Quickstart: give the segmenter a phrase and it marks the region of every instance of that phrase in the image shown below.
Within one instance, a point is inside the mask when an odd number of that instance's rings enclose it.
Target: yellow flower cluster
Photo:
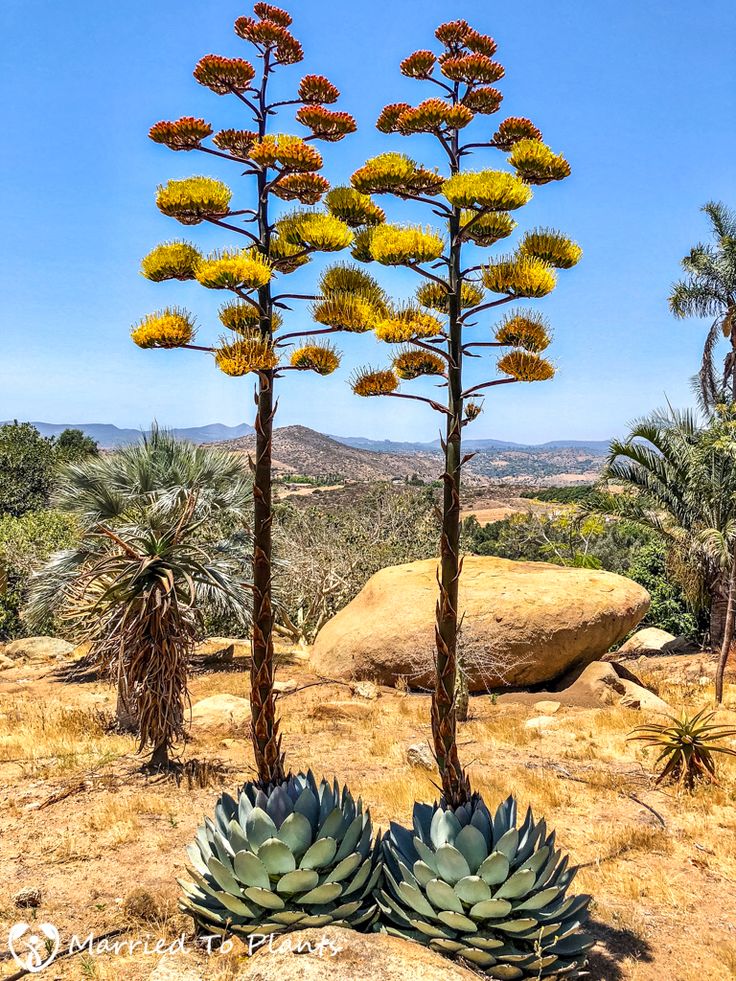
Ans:
[[[384,265],[404,265],[434,261],[442,255],[444,245],[442,237],[430,227],[414,226],[400,226],[384,224],[374,228],[371,238],[370,249],[372,258]]]
[[[534,229],[525,234],[517,250],[520,255],[536,257],[556,268],[568,269],[577,264],[582,256],[582,250],[580,246],[569,238],[554,230],[548,229]]]
[[[240,340],[223,344],[215,351],[215,361],[219,369],[224,373],[233,377],[239,377],[249,373],[273,370],[279,364],[279,359],[271,344],[266,340],[259,337],[247,337]]]
[[[409,306],[402,309],[390,311],[375,324],[375,333],[379,340],[389,343],[405,343],[414,339],[433,338],[442,334],[442,324],[437,318],[414,307]]]
[[[509,236],[517,224],[506,211],[477,212],[472,210],[462,212],[462,226],[461,230],[463,237],[472,240],[476,245],[489,247],[501,239]]]
[[[219,319],[225,327],[245,336],[260,335],[260,313],[256,307],[247,302],[237,300],[233,300],[222,305],[218,312]],[[271,332],[275,332],[282,325],[282,316],[277,312],[273,312],[271,319]]]
[[[310,261],[309,256],[305,254],[302,246],[288,241],[280,234],[272,234],[269,245],[269,257],[275,269],[284,274],[289,274]]]
[[[356,333],[361,333],[373,329],[377,314],[376,307],[369,297],[355,293],[341,293],[332,293],[312,306],[312,314],[315,321],[329,327]]]
[[[514,144],[508,159],[519,175],[528,184],[540,185],[556,180],[561,180],[569,176],[571,171],[569,164],[562,155],[555,154],[541,141],[533,139],[522,139]]]
[[[301,172],[283,175],[278,182],[273,184],[272,189],[273,194],[283,200],[297,200],[304,205],[316,204],[330,187],[329,182],[321,174]]]
[[[373,277],[360,268],[352,264],[344,263],[339,263],[325,269],[320,278],[320,292],[326,297],[338,294],[348,294],[355,293],[367,299],[378,309],[382,311],[385,307],[386,299],[384,291]]]
[[[478,172],[464,172],[453,175],[443,186],[443,194],[452,205],[465,208],[478,207],[498,211],[507,211],[514,210],[528,203],[532,196],[531,190],[518,176],[504,171],[486,170]]]
[[[309,370],[323,376],[331,374],[340,366],[340,355],[332,345],[326,344],[307,344],[292,351],[290,362],[293,367],[302,370]]]
[[[232,192],[222,181],[202,176],[194,176],[179,180],[170,180],[166,185],[158,187],[156,203],[161,212],[176,219],[183,224],[197,224],[207,219],[221,218],[228,214]]]
[[[247,250],[226,250],[213,252],[201,261],[196,271],[196,278],[200,284],[210,289],[233,289],[254,290],[267,284],[272,276],[272,268],[268,259],[256,251]]]
[[[266,135],[262,140],[252,142],[248,151],[249,158],[262,167],[272,167],[277,163],[290,170],[301,172],[307,172],[319,170],[323,164],[323,157],[317,149],[297,136],[279,134]]]
[[[549,380],[555,375],[554,366],[547,360],[534,354],[523,351],[512,351],[502,357],[497,364],[498,370],[505,374],[509,375],[518,381],[529,382]]]
[[[131,337],[135,344],[142,348],[175,348],[191,343],[194,336],[194,324],[193,319],[187,311],[179,308],[165,308],[164,310],[148,315],[131,330]]]
[[[372,226],[383,223],[385,219],[385,212],[374,203],[368,195],[359,192],[349,187],[336,187],[329,191],[325,200],[329,212],[352,228],[363,226]]]
[[[483,268],[482,275],[483,284],[492,292],[512,296],[533,298],[545,296],[553,290],[556,284],[556,276],[551,267],[541,260],[531,256],[514,255],[510,257],[500,259]]]
[[[157,282],[174,279],[183,281],[193,279],[202,257],[200,252],[191,244],[183,241],[173,241],[158,245],[141,260],[141,272],[144,277],[152,281]]]
[[[497,343],[514,347],[518,347],[533,353],[539,353],[547,348],[550,342],[550,336],[547,321],[543,316],[532,310],[518,310],[510,313],[498,324],[495,333],[495,339]]]
[[[368,368],[357,369],[350,382],[354,394],[363,397],[369,397],[392,394],[398,387],[400,382],[392,370],[380,370]]]
[[[284,217],[277,224],[277,232],[290,244],[314,251],[329,252],[342,250],[352,243],[354,235],[350,228],[339,219],[327,213],[302,211]]]
[[[398,354],[393,361],[393,368],[397,376],[404,380],[411,380],[423,376],[444,376],[446,372],[446,362],[441,356],[425,350],[409,348]]]
[[[445,179],[435,171],[429,170],[418,165],[408,157],[399,153],[385,153],[369,160],[353,174],[351,181],[353,187],[359,192],[369,194],[393,193],[398,195],[421,194],[437,194],[442,188]]]
[[[428,282],[418,288],[416,295],[418,301],[421,305],[442,313],[447,313],[449,308],[447,291],[438,283]],[[479,305],[483,301],[484,292],[481,286],[475,283],[465,281],[462,285],[461,292],[461,308],[466,309]]]

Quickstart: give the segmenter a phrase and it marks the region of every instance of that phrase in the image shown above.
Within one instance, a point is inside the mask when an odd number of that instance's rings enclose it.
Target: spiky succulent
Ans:
[[[581,931],[590,896],[565,896],[576,871],[555,847],[555,832],[548,833],[545,821],[535,821],[530,808],[517,829],[517,804],[511,796],[501,804],[493,816],[477,794],[465,804],[455,810],[438,805],[414,804],[413,832],[393,822],[383,840],[385,864],[384,882],[375,893],[388,925],[387,932],[418,941],[451,957],[464,959],[478,966],[490,978],[511,979],[579,976],[595,939]]]
[[[188,847],[192,882],[180,881],[184,894],[180,901],[181,909],[209,934],[268,935],[311,927],[340,926],[367,929],[376,917],[377,909],[372,893],[382,872],[381,844],[374,840],[370,814],[346,789],[322,780],[318,785],[311,772],[290,776],[280,784],[262,789],[246,783],[236,799],[224,793],[216,804],[214,821],[207,818],[197,831],[196,842]]]

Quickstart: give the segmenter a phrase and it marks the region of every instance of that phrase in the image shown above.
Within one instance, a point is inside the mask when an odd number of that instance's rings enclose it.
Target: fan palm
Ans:
[[[157,765],[167,759],[173,739],[181,736],[187,665],[203,608],[227,609],[247,625],[249,617],[241,553],[227,537],[233,526],[242,524],[249,505],[250,485],[247,472],[235,456],[217,447],[197,447],[156,428],[140,445],[126,447],[110,455],[65,468],[55,505],[77,517],[82,533],[77,547],[55,555],[33,579],[26,617],[31,623],[54,612],[66,618],[77,638],[91,641],[90,659],[110,672],[118,686],[118,719],[138,729],[142,746],[151,745]],[[151,723],[151,713],[167,718],[166,723]]]
[[[610,496],[605,500],[609,513],[628,518],[663,535],[669,542],[687,570],[687,586],[691,596],[706,597],[710,605],[710,644],[722,646],[717,679],[717,698],[721,699],[723,677],[734,634],[736,598],[736,443],[732,410],[722,410],[703,428],[694,413],[669,409],[637,422],[624,441],[613,440],[604,477],[612,482],[622,484],[628,493]]]
[[[702,209],[709,219],[714,240],[713,244],[697,244],[681,262],[687,277],[672,286],[669,302],[672,313],[679,318],[694,317],[711,318],[712,322],[706,338],[701,367],[696,381],[703,407],[710,409],[725,399],[736,402],[736,213],[721,203],[709,202]],[[730,349],[724,361],[723,371],[719,373],[714,362],[715,347],[721,335],[729,341]]]

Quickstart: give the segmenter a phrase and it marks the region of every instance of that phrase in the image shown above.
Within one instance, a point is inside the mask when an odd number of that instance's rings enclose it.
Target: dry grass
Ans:
[[[594,957],[594,981],[719,981],[736,977],[736,760],[721,760],[721,784],[689,795],[652,785],[653,756],[625,739],[642,714],[623,709],[561,709],[547,735],[523,727],[533,708],[481,698],[472,700],[472,720],[460,728],[461,753],[475,786],[491,804],[513,793],[557,829],[559,842],[581,866],[576,886],[594,896],[593,915],[605,944]],[[41,914],[67,932],[126,928],[130,937],[157,932],[173,937],[188,924],[176,911],[176,877],[184,873],[184,848],[221,787],[231,790],[252,774],[252,752],[246,739],[224,740],[233,728],[195,733],[187,755],[204,761],[222,758],[225,770],[213,770],[211,788],[155,782],[139,774],[133,739],[106,731],[100,711],[112,698],[104,687],[54,684],[39,679],[22,692],[0,693],[0,858],[8,898],[21,886],[40,885],[45,895]],[[346,709],[339,718],[325,706],[335,702],[358,702],[344,688],[326,685],[307,689],[280,701],[284,743],[292,768],[339,776],[370,806],[376,825],[385,828],[390,820],[409,821],[414,800],[436,799],[435,775],[406,763],[406,747],[429,739],[428,697],[385,691],[377,702],[363,703],[357,719]],[[58,978],[146,981],[156,960],[122,956],[58,963]],[[193,681],[194,701],[221,692],[248,696],[246,672],[201,675]],[[713,695],[705,686],[664,686],[659,686],[674,707],[695,711]],[[206,967],[211,981],[228,981],[236,976],[236,959],[219,956]],[[10,901],[0,899],[0,931],[18,916]],[[82,790],[38,810],[38,804],[81,782]],[[289,665],[279,677],[310,681],[302,666]],[[137,911],[126,900],[135,889],[149,897]],[[736,720],[733,707],[719,713],[723,723]],[[657,810],[666,828],[639,800]],[[728,705],[736,704],[733,686],[729,688]]]

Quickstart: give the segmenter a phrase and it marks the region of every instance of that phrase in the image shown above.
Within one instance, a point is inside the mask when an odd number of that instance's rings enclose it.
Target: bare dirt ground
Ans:
[[[540,733],[523,727],[535,710],[529,705],[499,704],[486,695],[471,700],[472,720],[460,727],[461,752],[475,786],[491,804],[513,792],[557,828],[559,841],[581,866],[576,889],[593,894],[593,927],[599,939],[590,968],[592,981],[720,981],[736,978],[736,759],[722,758],[720,784],[689,796],[653,786],[653,756],[625,738],[642,713],[620,708],[559,710],[554,731]],[[103,683],[70,684],[55,680],[48,665],[31,665],[0,673],[0,979],[15,976],[5,940],[9,926],[19,920],[54,923],[64,938],[122,930],[122,938],[175,938],[191,924],[176,912],[177,877],[184,875],[185,849],[204,813],[211,812],[219,788],[233,790],[253,772],[246,720],[238,718],[207,731],[194,729],[185,756],[222,761],[223,773],[202,789],[143,777],[133,739],[106,731],[114,696]],[[433,774],[407,765],[406,746],[428,739],[428,697],[382,688],[376,701],[360,699],[344,686],[318,684],[279,699],[285,748],[293,769],[312,767],[317,774],[336,774],[369,804],[377,824],[385,827],[389,819],[409,820],[413,799],[434,799]],[[86,953],[56,962],[41,975],[46,979],[98,978],[107,981],[145,981],[160,958],[138,953],[89,957]],[[218,693],[248,695],[247,671],[239,664],[238,670],[197,676],[192,681],[192,701]],[[655,683],[671,705],[693,711],[713,699],[712,687],[688,681],[666,681],[660,672]],[[236,973],[236,955],[208,964],[207,981],[224,981]],[[24,887],[39,887],[43,900],[39,909],[17,909],[13,896]],[[284,665],[277,674],[301,685],[316,681],[304,662]],[[736,685],[730,684],[720,722],[736,723]],[[148,894],[134,902],[136,888]]]

